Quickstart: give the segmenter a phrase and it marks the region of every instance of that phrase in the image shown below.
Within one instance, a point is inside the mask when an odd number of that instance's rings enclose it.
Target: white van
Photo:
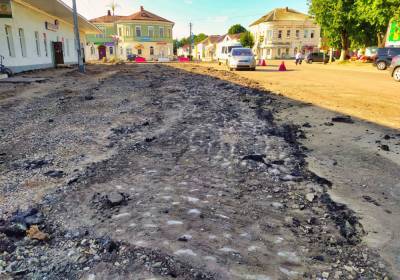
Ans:
[[[227,65],[228,60],[228,56],[233,48],[242,48],[242,47],[241,43],[237,42],[228,42],[225,44],[221,44],[218,50],[217,54],[217,58],[219,65],[223,65],[221,64]]]

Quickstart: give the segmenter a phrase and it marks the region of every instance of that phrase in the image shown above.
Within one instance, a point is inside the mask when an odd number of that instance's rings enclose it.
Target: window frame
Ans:
[[[43,41],[45,56],[48,57],[48,51],[47,38],[47,34],[45,33],[43,33]]]
[[[142,31],[141,26],[135,26],[135,37],[142,37]]]
[[[165,38],[165,28],[163,27],[159,27],[159,30],[160,38]]]
[[[150,55],[154,56],[154,47],[152,46],[150,46]]]
[[[22,57],[27,57],[26,41],[25,38],[24,29],[22,28],[18,28],[18,34],[20,43],[21,53]]]
[[[280,39],[282,39],[283,31],[282,30],[278,30],[278,39],[282,40]]]
[[[150,38],[154,38],[154,26],[148,26],[148,35]],[[151,30],[151,35],[150,33]]]
[[[7,45],[10,57],[15,57],[15,48],[14,43],[12,30],[12,26],[10,25],[5,25],[5,32],[7,41]]]

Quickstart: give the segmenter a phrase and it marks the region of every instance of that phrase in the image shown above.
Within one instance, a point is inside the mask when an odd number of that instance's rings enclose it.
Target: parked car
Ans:
[[[324,55],[323,53],[315,52],[316,53],[311,53],[306,56],[306,62],[310,64],[314,62],[321,62],[328,63],[330,58],[330,56],[326,54],[325,55],[325,62],[324,59]],[[334,58],[331,59],[334,61]]]
[[[227,64],[228,68],[232,71],[233,69],[237,70],[238,69],[248,69],[254,71],[256,70],[256,60],[254,55],[251,49],[249,48],[233,48],[228,56],[228,60]]]
[[[390,66],[391,74],[395,81],[400,82],[400,54],[392,59],[392,62]]]
[[[398,55],[400,55],[400,48],[389,47],[387,48],[379,48],[376,56],[374,61],[374,65],[376,66],[378,70],[386,70],[391,64],[393,56],[394,57]]]
[[[226,64],[227,64],[228,60],[228,56],[234,48],[240,48],[244,47],[239,43],[235,42],[230,42],[223,45],[221,45],[219,50],[217,54],[217,58],[219,65]]]

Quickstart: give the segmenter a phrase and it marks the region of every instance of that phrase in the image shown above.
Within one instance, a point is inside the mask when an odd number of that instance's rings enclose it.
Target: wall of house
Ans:
[[[54,67],[54,62],[52,46],[52,42],[64,42],[64,62],[67,64],[73,64],[77,63],[77,53],[75,50],[75,45],[73,25],[60,21],[58,31],[50,31],[45,28],[45,21],[53,23],[57,18],[44,14],[12,1],[12,6],[13,18],[0,18],[0,54],[5,57],[4,64],[15,72]],[[12,56],[10,56],[8,47],[5,29],[6,25],[11,26],[13,46]],[[19,35],[19,28],[23,29],[25,40],[25,45],[26,55],[23,57]],[[39,54],[37,51],[36,45],[35,32],[39,32]],[[44,35],[46,33],[47,41],[46,45],[47,49],[47,56],[45,50]],[[82,32],[80,40],[84,41],[84,35]]]

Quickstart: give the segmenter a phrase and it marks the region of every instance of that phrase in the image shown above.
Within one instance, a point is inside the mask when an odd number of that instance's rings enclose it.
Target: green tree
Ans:
[[[206,34],[202,33],[199,34],[194,36],[194,44],[197,44],[204,40],[208,37]]]
[[[247,31],[246,28],[245,28],[241,25],[240,24],[236,24],[236,25],[231,26],[228,31],[228,34],[233,35],[231,34],[236,34],[243,33]]]
[[[243,47],[246,47],[253,48],[253,47],[255,43],[253,35],[249,32],[247,31],[241,35],[240,41]]]
[[[349,48],[351,44],[351,39],[355,32],[360,32],[356,29],[357,21],[355,15],[355,0],[310,0],[310,13],[315,16],[315,19],[321,27],[323,31],[323,35],[328,39],[332,47],[340,48],[341,52],[340,61],[344,61]]]
[[[385,44],[386,35],[389,22],[393,19],[399,17],[400,13],[400,0],[356,0],[355,7],[357,16],[358,24],[358,31],[364,35],[361,39],[368,40],[368,38],[372,36],[377,43],[379,47],[383,47]]]

